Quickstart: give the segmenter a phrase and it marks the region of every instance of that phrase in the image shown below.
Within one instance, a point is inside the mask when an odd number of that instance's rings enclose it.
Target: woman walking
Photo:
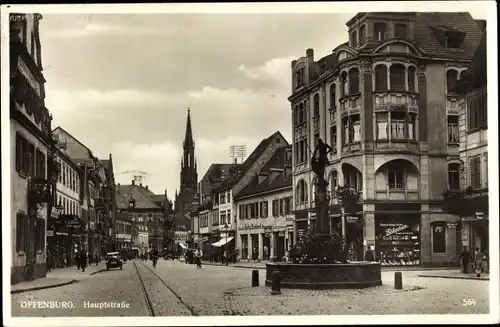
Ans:
[[[202,267],[201,261],[202,259],[202,253],[200,249],[197,249],[195,253],[195,260],[197,267],[197,269],[201,269]]]

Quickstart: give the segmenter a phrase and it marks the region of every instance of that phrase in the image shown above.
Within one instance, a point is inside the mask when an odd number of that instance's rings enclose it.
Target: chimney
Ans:
[[[306,57],[308,58],[312,58],[310,59],[314,60],[314,50],[310,48],[306,50]]]
[[[134,187],[135,183],[135,180],[132,180],[132,184]]]

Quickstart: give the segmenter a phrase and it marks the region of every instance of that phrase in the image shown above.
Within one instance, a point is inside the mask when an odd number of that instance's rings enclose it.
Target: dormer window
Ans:
[[[385,40],[386,30],[386,24],[384,23],[375,23],[374,26],[374,37],[376,41],[381,41]]]
[[[135,201],[134,199],[130,199],[129,202],[129,208],[135,208]]]
[[[355,47],[356,46],[358,42],[357,37],[357,31],[353,31],[352,33],[351,31],[350,38],[350,42],[352,47]]]
[[[459,32],[454,32],[448,31],[446,34],[446,38],[445,40],[447,49],[461,49],[463,46],[464,39],[465,37],[465,33]]]
[[[395,38],[406,39],[407,37],[407,26],[404,24],[395,24]]]

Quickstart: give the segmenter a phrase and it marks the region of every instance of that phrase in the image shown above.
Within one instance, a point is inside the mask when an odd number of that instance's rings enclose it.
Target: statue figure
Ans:
[[[311,165],[312,169],[316,176],[316,183],[320,189],[326,189],[327,184],[328,184],[324,177],[325,168],[329,163],[328,154],[333,151],[332,147],[326,143],[321,140],[323,139],[318,138],[316,146],[314,150],[313,155],[311,161]]]

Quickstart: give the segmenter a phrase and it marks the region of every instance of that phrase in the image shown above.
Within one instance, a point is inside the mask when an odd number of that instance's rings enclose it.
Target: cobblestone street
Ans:
[[[152,268],[151,262],[136,262],[156,316],[166,316],[275,315],[382,314],[461,314],[488,313],[488,281],[474,280],[462,280],[418,277],[421,271],[403,272],[404,290],[394,290],[393,285],[394,272],[382,272],[383,286],[361,290],[338,290],[316,291],[282,289],[282,295],[271,296],[268,288],[264,287],[264,271],[260,271],[260,287],[251,288],[251,270],[220,266],[205,266],[201,269],[183,262],[160,260],[156,268]],[[144,295],[139,277],[132,262],[128,262],[122,271],[118,270],[106,271],[81,280],[77,283],[56,288],[12,295],[12,316],[146,316],[151,315]],[[71,301],[75,306],[71,309],[30,309],[21,307],[22,301]],[[129,303],[129,308],[112,308],[106,309],[84,308],[84,301],[97,302]]]

